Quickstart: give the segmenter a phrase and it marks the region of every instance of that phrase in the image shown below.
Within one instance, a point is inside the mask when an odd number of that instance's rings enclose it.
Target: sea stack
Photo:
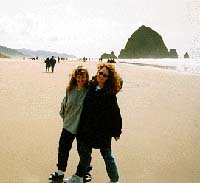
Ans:
[[[140,28],[133,33],[126,44],[125,48],[120,51],[120,54],[118,58],[128,58],[126,59],[135,58],[177,58],[178,56],[175,49],[171,49],[168,53],[168,50],[164,43],[163,39],[162,38],[157,32],[153,30],[149,27],[142,25]]]
[[[190,58],[188,53],[187,51],[184,55],[184,58]]]

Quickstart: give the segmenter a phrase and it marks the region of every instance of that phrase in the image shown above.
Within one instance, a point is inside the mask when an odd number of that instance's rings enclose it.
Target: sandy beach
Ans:
[[[124,64],[117,64],[116,66],[124,81],[123,89],[118,95],[118,101],[123,119],[123,134],[118,142],[113,141],[113,152],[117,162],[120,175],[120,183],[196,183],[200,182],[200,76],[190,75],[164,69],[149,67]],[[87,67],[91,76],[95,74],[96,70],[97,62],[63,62],[56,64],[54,73],[46,73],[43,61],[0,59],[0,161],[0,183],[49,183],[48,178],[49,174],[56,170],[58,140],[62,129],[62,121],[59,115],[60,104],[65,94],[65,89],[69,79],[69,75],[74,67],[78,65],[83,65]],[[93,178],[92,183],[105,183],[109,181],[103,160],[98,150],[94,150],[92,162],[93,168],[92,172]],[[76,141],[70,155],[69,163],[65,177],[68,177],[74,173],[79,159],[76,149]]]

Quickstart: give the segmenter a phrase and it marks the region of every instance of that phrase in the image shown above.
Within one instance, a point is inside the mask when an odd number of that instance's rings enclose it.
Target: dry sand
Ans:
[[[138,66],[122,64],[118,64],[117,67],[124,81],[123,91],[118,94],[118,102],[120,106],[123,119],[123,134],[118,142],[113,141],[113,154],[115,155],[120,175],[120,183],[196,183],[200,182],[200,76],[194,76],[156,68]],[[60,103],[65,93],[66,84],[69,78],[68,75],[74,67],[81,63],[73,62],[64,62],[56,64],[54,73],[45,73],[45,66],[43,62],[35,61],[31,61],[0,59],[0,183],[48,183],[48,176],[56,169],[57,151],[58,142],[62,126],[62,122],[59,116]],[[104,163],[98,150],[93,150],[93,169],[92,174],[94,183],[98,183],[109,182],[105,169]],[[78,162],[78,156],[76,150],[76,143],[74,143],[70,156],[66,177],[74,173]],[[92,76],[95,72],[97,63],[86,62],[81,64],[87,66]]]

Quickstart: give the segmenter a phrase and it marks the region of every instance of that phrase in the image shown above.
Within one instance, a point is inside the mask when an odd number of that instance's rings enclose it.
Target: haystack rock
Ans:
[[[120,56],[119,54],[118,58],[177,58],[178,56],[175,49],[171,49],[169,53],[168,50],[168,48],[166,47],[162,38],[158,33],[150,28],[143,25],[137,30],[133,33],[126,44],[125,48],[120,51]]]

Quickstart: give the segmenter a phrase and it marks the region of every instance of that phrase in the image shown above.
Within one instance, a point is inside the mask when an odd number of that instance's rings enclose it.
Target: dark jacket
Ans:
[[[46,67],[50,67],[50,61],[48,57],[45,61],[46,65]]]
[[[50,65],[54,67],[56,63],[56,60],[53,58],[51,58],[50,61]]]
[[[119,107],[118,107],[116,95],[110,95],[108,94],[102,89],[96,91],[96,86],[92,86],[86,95],[85,100],[84,98],[83,108],[80,119],[80,123],[78,129],[78,139],[82,140],[84,142],[88,145],[93,147],[94,148],[106,148],[111,146],[111,138],[114,137],[119,137],[121,133],[122,125],[122,120]]]

